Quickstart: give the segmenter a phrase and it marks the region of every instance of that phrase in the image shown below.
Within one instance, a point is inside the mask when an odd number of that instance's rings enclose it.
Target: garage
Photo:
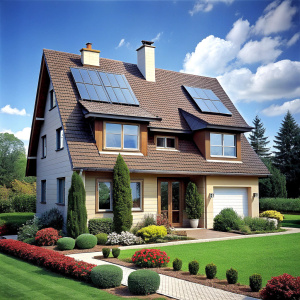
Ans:
[[[248,189],[246,188],[218,187],[214,187],[213,210],[213,216],[215,217],[222,209],[227,208],[229,207],[234,209],[240,216],[248,216]]]

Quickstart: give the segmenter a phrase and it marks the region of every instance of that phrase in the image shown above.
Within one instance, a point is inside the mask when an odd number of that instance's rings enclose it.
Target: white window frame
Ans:
[[[113,211],[113,181],[110,179],[97,179],[97,187],[96,185],[97,191],[97,197],[96,206],[97,204],[96,210],[99,212],[109,212]],[[110,208],[108,209],[100,209],[99,206],[99,182],[110,183]]]
[[[44,135],[41,137],[42,141],[42,158],[46,158],[47,154],[47,142],[46,135]]]
[[[62,150],[64,147],[64,135],[62,127],[60,127],[60,128],[56,130],[56,150]]]
[[[44,204],[46,204],[46,197],[47,199],[46,194],[47,189],[46,187],[47,185],[46,180],[41,180],[41,200],[40,202]]]
[[[222,155],[209,155],[212,157],[236,158],[237,158],[237,138],[236,134],[231,134],[215,132],[211,132],[210,135],[210,153],[213,146],[218,147],[222,147]],[[222,141],[222,145],[212,145],[211,139],[211,135],[213,134],[217,134],[221,135]],[[224,143],[224,137],[225,135],[229,135],[234,137],[234,146],[225,146]],[[235,150],[235,155],[233,156],[225,156],[224,153],[225,148],[234,148]]]
[[[143,211],[143,180],[131,180],[130,183],[140,183],[140,207],[135,208],[133,207],[132,206],[132,211]]]
[[[158,149],[162,149],[175,150],[176,148],[176,138],[173,136],[156,136],[156,148]],[[174,139],[174,147],[167,147],[167,139]],[[157,138],[158,140],[158,138],[163,138],[164,140],[165,147],[164,145],[164,147],[158,146]]]
[[[54,89],[51,89],[49,93],[50,97],[50,109],[48,110],[54,109],[52,108],[56,107],[56,98],[55,94]]]
[[[61,205],[65,205],[65,177],[60,177],[62,178],[57,178],[57,200],[56,204]],[[60,194],[61,189],[60,186],[63,182],[63,185],[62,194]]]

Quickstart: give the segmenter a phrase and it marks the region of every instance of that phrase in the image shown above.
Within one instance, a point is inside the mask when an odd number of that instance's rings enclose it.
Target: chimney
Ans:
[[[137,52],[137,65],[140,71],[143,75],[146,80],[149,81],[155,82],[155,47],[151,45],[155,42],[142,40],[142,46],[141,46],[136,50]]]
[[[99,66],[100,51],[98,50],[93,50],[92,47],[92,43],[87,43],[86,46],[86,48],[83,48],[80,50],[81,54],[81,61],[83,65]]]

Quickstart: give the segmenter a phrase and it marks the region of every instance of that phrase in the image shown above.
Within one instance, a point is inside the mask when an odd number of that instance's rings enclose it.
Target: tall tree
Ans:
[[[261,120],[257,115],[253,121],[253,123],[255,128],[254,129],[251,133],[249,137],[251,145],[256,153],[261,157],[269,157],[270,155],[270,148],[266,147],[269,142],[267,137],[265,137],[265,129]]]
[[[275,142],[274,148],[278,150],[273,153],[275,154],[274,161],[275,166],[286,176],[288,197],[295,198],[300,196],[300,134],[300,129],[298,125],[293,117],[289,111],[288,111],[284,118],[278,133],[275,137],[274,144]]]

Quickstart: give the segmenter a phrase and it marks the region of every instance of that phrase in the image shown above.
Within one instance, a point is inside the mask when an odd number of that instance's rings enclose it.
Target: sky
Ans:
[[[136,50],[141,44],[141,40],[153,40],[155,47],[155,64],[158,68],[217,78],[225,91],[229,96],[250,126],[256,115],[261,118],[272,147],[274,138],[288,109],[300,125],[300,0],[273,1],[263,0],[226,0],[164,1],[30,1],[0,0],[0,132],[13,133],[23,141],[27,150],[29,139],[43,48],[78,54],[87,42],[91,42],[94,49],[101,50],[100,56],[136,64]]]

